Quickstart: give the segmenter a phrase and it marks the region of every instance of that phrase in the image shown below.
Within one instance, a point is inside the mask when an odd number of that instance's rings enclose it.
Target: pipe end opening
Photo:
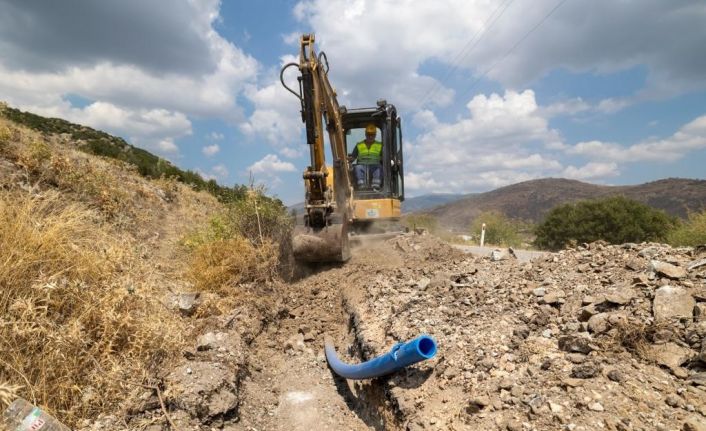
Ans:
[[[417,345],[417,349],[420,355],[427,359],[429,359],[435,356],[437,349],[436,343],[432,337],[426,336],[421,336]]]

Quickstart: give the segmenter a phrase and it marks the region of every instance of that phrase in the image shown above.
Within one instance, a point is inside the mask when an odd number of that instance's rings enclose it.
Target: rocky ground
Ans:
[[[104,416],[87,429],[168,429],[163,410],[167,410],[175,428],[183,430],[439,429],[476,430],[706,430],[706,249],[675,249],[657,244],[610,246],[597,242],[521,263],[505,252],[492,257],[465,254],[428,235],[406,235],[356,251],[351,263],[316,269],[296,282],[266,287],[249,286],[253,294],[274,299],[234,310],[230,315],[195,322],[195,332],[201,334],[181,362],[162,376],[160,390],[137,388],[124,416]],[[323,335],[332,336],[342,357],[354,363],[387,352],[396,342],[412,339],[423,332],[436,338],[440,350],[435,358],[384,379],[352,383],[331,374],[323,355]]]

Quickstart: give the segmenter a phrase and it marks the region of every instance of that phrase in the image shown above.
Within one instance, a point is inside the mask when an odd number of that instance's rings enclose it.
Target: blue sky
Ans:
[[[338,89],[340,103],[351,107],[372,106],[379,97],[396,104],[403,118],[408,196],[435,192],[474,193],[533,178],[564,177],[605,184],[634,184],[669,177],[706,178],[706,168],[706,31],[706,4],[702,1],[627,0],[582,2],[575,0],[441,0],[434,2],[411,0],[222,1],[172,1],[166,10],[161,0],[102,2],[80,0],[52,3],[0,0],[0,98],[15,107],[103,129],[223,184],[246,183],[252,178],[289,204],[303,198],[301,175],[308,161],[297,100],[278,85],[281,64],[297,60],[299,34],[313,32],[330,61],[330,81]]]

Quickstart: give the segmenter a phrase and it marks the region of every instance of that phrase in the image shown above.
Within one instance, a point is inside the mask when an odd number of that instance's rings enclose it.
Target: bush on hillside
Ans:
[[[677,223],[676,219],[663,212],[636,201],[620,196],[600,199],[581,201],[558,206],[551,210],[544,220],[536,229],[535,245],[540,248],[552,250],[561,249],[572,243],[580,243],[604,240],[613,244],[619,244],[629,242],[660,241],[665,239],[668,233]]]
[[[706,244],[706,210],[699,213],[690,213],[687,221],[676,226],[667,236],[667,242],[674,246],[693,246]]]
[[[265,281],[273,279],[280,263],[285,261],[289,250],[292,225],[292,220],[281,201],[265,196],[262,189],[249,189],[244,198],[230,203],[222,213],[213,217],[207,225],[185,238],[184,244],[192,250],[192,257],[188,276],[200,290],[214,291],[220,293],[237,293],[233,288],[236,284],[254,281]]]
[[[521,223],[511,220],[501,213],[496,211],[489,211],[482,213],[475,218],[470,228],[470,230],[474,237],[480,238],[483,222],[486,226],[485,239],[485,244],[517,247],[521,245],[522,241],[519,232],[521,229]]]

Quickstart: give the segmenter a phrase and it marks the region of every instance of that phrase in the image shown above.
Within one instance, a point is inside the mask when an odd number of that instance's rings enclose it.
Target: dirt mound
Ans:
[[[390,272],[380,272],[351,303],[366,358],[383,353],[397,341],[408,340],[424,332],[438,339],[440,355],[434,360],[393,376],[387,384],[398,415],[407,429],[629,429],[677,429],[693,416],[706,416],[706,350],[701,346],[706,333],[705,302],[706,255],[691,249],[676,249],[656,244],[609,246],[597,243],[553,254],[533,263],[519,264],[514,259],[496,262],[487,257],[444,258],[425,266],[422,260]]]

